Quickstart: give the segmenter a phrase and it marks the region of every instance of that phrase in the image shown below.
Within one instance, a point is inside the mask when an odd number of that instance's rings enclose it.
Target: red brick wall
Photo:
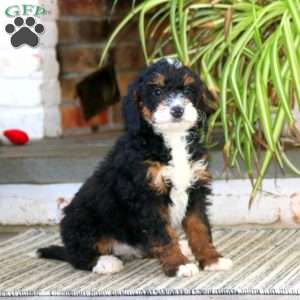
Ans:
[[[111,11],[112,0],[59,0],[60,17],[58,21],[59,38],[58,51],[58,57],[60,64],[60,78],[62,94],[62,100],[61,109],[63,130],[69,129],[87,127],[92,123],[100,124],[108,128],[120,127],[122,123],[120,112],[120,104],[115,105],[91,120],[89,123],[85,122],[82,116],[78,100],[75,94],[75,84],[85,76],[94,71],[98,66],[101,51],[104,47],[107,40],[114,27],[130,8],[129,1],[120,0],[112,16]],[[117,76],[122,96],[126,91],[127,85],[135,76],[137,71],[144,65],[144,62],[138,39],[137,26],[133,24],[122,33],[115,44],[113,54],[117,72]]]

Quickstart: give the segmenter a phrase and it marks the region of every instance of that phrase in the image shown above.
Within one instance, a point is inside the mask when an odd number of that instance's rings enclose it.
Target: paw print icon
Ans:
[[[25,21],[22,17],[16,17],[14,20],[14,24],[7,24],[5,27],[5,31],[9,34],[11,35],[11,42],[12,46],[16,48],[22,45],[27,45],[32,47],[36,47],[39,43],[39,35],[43,33],[45,29],[43,25],[39,23],[36,23],[35,19],[32,17],[27,17]]]

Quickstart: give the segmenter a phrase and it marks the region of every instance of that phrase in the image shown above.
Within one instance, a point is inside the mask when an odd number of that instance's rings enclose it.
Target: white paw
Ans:
[[[191,250],[191,248],[190,248],[187,240],[180,240],[179,243],[180,249],[183,255],[187,257],[190,260],[195,260],[195,258]]]
[[[191,277],[196,275],[199,274],[199,269],[197,265],[192,263],[188,263],[190,264],[180,265],[176,275],[178,277]]]
[[[114,256],[110,255],[103,255],[105,256],[100,256],[96,265],[93,269],[92,271],[95,273],[102,274],[109,274],[118,272],[122,270],[123,268],[123,263],[121,260]]]
[[[232,260],[227,258],[219,258],[217,262],[210,265],[205,266],[204,270],[207,271],[223,271],[228,270],[232,268],[233,264]]]

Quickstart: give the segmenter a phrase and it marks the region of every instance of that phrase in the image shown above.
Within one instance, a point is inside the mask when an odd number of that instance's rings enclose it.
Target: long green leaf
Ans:
[[[187,25],[189,9],[186,9],[183,14],[182,20],[181,31],[181,40],[183,56],[183,60],[184,64],[188,66],[190,65],[188,45],[187,32]]]
[[[176,0],[170,0],[170,23],[172,35],[176,50],[181,61],[185,60],[184,59],[183,51],[181,46],[180,41],[178,34],[177,23],[178,17],[176,13],[178,8],[177,5],[178,5],[178,1]]]
[[[271,66],[272,76],[274,81],[274,85],[282,104],[284,109],[290,125],[293,126],[294,120],[291,109],[290,102],[288,98],[288,96],[285,91],[283,81],[281,77],[281,69],[279,61],[278,53],[280,49],[279,50],[278,44],[279,46],[279,40],[281,37],[281,27],[279,27],[277,31],[275,39],[272,48],[271,55],[271,59],[272,61]]]
[[[242,98],[238,84],[237,74],[237,70],[239,63],[240,59],[239,55],[235,60],[232,67],[230,76],[233,92],[235,96],[234,98],[243,118],[244,118],[246,130],[248,133],[249,139],[250,137],[251,139],[250,134],[255,132],[248,118],[247,113],[247,106],[244,106],[243,103]]]
[[[300,108],[300,71],[299,73],[300,67],[300,63],[298,58],[296,54],[297,53],[295,47],[293,40],[293,36],[290,22],[286,16],[283,20],[283,28],[285,43],[285,47],[286,49],[290,67],[292,71],[293,78],[295,82],[295,86],[299,108]]]
[[[262,127],[264,134],[266,140],[271,151],[275,153],[275,144],[273,138],[272,132],[271,113],[270,113],[268,97],[266,91],[267,85],[266,87],[266,82],[263,82],[263,65],[265,57],[263,54],[259,61],[256,68],[256,85],[257,101],[257,105],[259,110],[260,116],[260,123]]]
[[[300,33],[300,13],[299,15],[300,9],[300,5],[299,1],[295,0],[287,0],[289,10],[292,16],[296,26],[298,33],[299,35]]]

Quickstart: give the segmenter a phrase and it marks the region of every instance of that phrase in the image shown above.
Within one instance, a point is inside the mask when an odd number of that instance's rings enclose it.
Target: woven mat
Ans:
[[[220,252],[234,261],[234,266],[232,270],[224,272],[202,272],[197,276],[190,278],[168,278],[163,275],[156,260],[137,260],[127,263],[120,273],[112,275],[99,275],[88,272],[75,270],[67,263],[42,259],[31,258],[27,255],[39,247],[60,242],[58,234],[41,230],[30,230],[7,241],[0,243],[0,296],[50,296],[64,296],[68,295],[77,296],[128,295],[195,295],[261,294],[280,295],[291,294],[295,295],[300,294],[300,230],[294,229],[258,229],[252,230],[222,229],[213,231],[215,243]]]

